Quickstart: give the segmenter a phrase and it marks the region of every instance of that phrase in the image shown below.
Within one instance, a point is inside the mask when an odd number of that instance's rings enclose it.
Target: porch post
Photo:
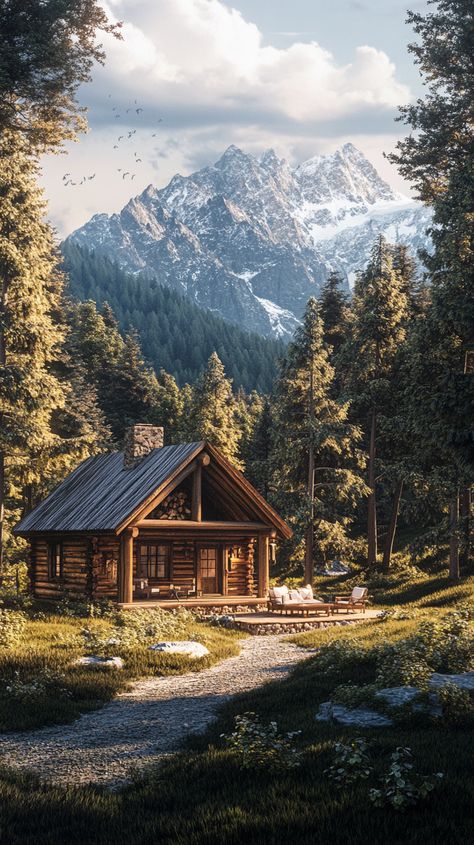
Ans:
[[[268,593],[269,581],[269,539],[268,535],[259,535],[258,540],[258,598],[266,598]]]
[[[133,541],[138,535],[138,528],[128,528],[121,537],[120,570],[118,584],[119,588],[118,597],[119,602],[128,604],[133,602]]]

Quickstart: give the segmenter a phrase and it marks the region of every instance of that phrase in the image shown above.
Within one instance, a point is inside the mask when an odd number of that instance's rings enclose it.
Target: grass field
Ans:
[[[220,660],[238,653],[238,634],[197,622],[188,614],[179,615],[157,630],[155,638],[141,633],[139,625],[130,632],[127,627],[117,628],[115,619],[68,618],[47,612],[40,614],[40,619],[28,619],[16,643],[8,648],[0,648],[0,731],[33,729],[44,725],[71,722],[82,713],[98,708],[108,701],[134,679],[155,675],[180,674],[190,670],[202,670]],[[95,645],[106,642],[116,634],[118,630],[124,640],[118,645],[102,646],[103,652],[121,656],[124,661],[124,670],[99,670],[73,664],[77,658],[92,651],[87,646],[84,631],[88,631]],[[183,655],[161,654],[150,650],[149,645],[163,639],[196,639],[208,648],[210,655],[195,660]],[[146,629],[147,615],[141,626]]]
[[[264,845],[289,842],[304,845],[323,842],[352,845],[366,842],[416,845],[472,842],[474,795],[473,725],[437,724],[424,717],[386,729],[360,731],[314,721],[319,702],[329,699],[335,688],[343,683],[364,684],[374,680],[373,649],[375,645],[404,639],[414,632],[422,619],[440,619],[461,601],[465,603],[474,597],[474,578],[452,588],[434,576],[421,584],[407,584],[386,594],[384,603],[406,607],[411,618],[309,632],[296,637],[301,644],[314,648],[339,640],[348,648],[357,641],[360,652],[357,658],[335,667],[333,672],[319,669],[317,656],[312,655],[288,678],[232,700],[221,712],[219,721],[205,735],[190,742],[189,747],[122,793],[112,794],[89,788],[63,790],[37,784],[32,780],[4,772],[0,780],[1,826],[5,842],[17,845],[53,845],[67,841],[73,845],[145,845],[151,842],[196,845],[257,843]],[[370,804],[366,782],[340,788],[324,772],[333,760],[334,744],[364,734],[370,741],[375,778],[386,768],[388,755],[399,745],[411,747],[417,772],[445,774],[440,786],[418,804],[402,812],[389,807],[377,808]],[[220,734],[231,731],[235,715],[250,711],[257,713],[263,723],[276,720],[281,731],[302,731],[296,742],[304,751],[301,767],[280,772],[271,765],[242,770],[238,754],[225,748]]]

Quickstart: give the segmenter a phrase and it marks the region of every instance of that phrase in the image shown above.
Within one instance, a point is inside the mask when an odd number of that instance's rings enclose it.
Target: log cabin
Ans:
[[[16,534],[27,539],[30,545],[30,579],[33,596],[43,599],[57,599],[64,596],[95,600],[107,598],[126,608],[149,606],[254,605],[267,600],[270,557],[274,558],[276,542],[291,537],[291,529],[240,472],[211,444],[204,441],[163,447],[163,428],[147,424],[137,424],[127,430],[123,451],[97,455],[84,461],[43,501],[21,520],[14,530]]]

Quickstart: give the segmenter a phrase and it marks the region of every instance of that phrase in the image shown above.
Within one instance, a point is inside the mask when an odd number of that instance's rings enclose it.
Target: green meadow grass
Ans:
[[[473,841],[474,761],[472,729],[422,722],[375,730],[351,729],[314,721],[319,703],[330,698],[335,687],[348,682],[363,684],[373,681],[375,664],[369,650],[376,644],[403,638],[412,633],[421,619],[442,615],[451,608],[474,597],[474,577],[453,588],[432,576],[421,591],[417,583],[393,588],[383,604],[418,608],[417,619],[366,622],[362,625],[315,630],[292,638],[310,649],[332,640],[357,641],[367,650],[356,660],[332,673],[320,672],[312,654],[287,678],[232,699],[221,709],[218,721],[203,735],[189,739],[186,748],[118,794],[95,788],[58,788],[40,784],[33,779],[6,771],[0,774],[0,840],[16,845],[143,845],[244,845],[312,845],[316,843],[394,845],[468,845]],[[389,808],[377,809],[369,802],[366,784],[340,788],[323,773],[332,762],[334,744],[362,734],[370,740],[376,773],[381,773],[391,752],[400,745],[412,748],[417,772],[431,774],[440,771],[445,774],[440,786],[418,805],[402,812]],[[254,711],[264,723],[275,719],[281,731],[302,731],[298,742],[306,749],[302,767],[282,772],[270,769],[242,770],[235,754],[225,748],[220,734],[231,731],[236,714]]]
[[[85,653],[80,632],[85,627],[105,635],[112,630],[112,623],[105,619],[67,618],[47,613],[44,620],[28,621],[26,629],[17,645],[7,649],[0,649],[0,678],[7,683],[14,680],[18,672],[23,682],[34,681],[45,669],[60,674],[62,679],[48,685],[45,695],[19,698],[0,693],[0,732],[35,729],[41,726],[71,722],[81,714],[99,708],[134,680],[148,676],[180,674],[190,671],[200,671],[223,659],[239,653],[239,634],[200,623],[189,623],[179,639],[196,639],[209,649],[210,655],[196,659],[182,655],[164,654],[150,651],[148,643],[128,649],[119,649],[125,664],[124,670],[88,668],[74,665],[75,659]]]

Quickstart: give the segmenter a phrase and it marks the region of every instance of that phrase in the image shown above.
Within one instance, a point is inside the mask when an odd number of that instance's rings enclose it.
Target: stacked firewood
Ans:
[[[191,518],[191,510],[189,506],[188,498],[186,492],[170,493],[156,509],[156,518],[166,520],[187,520]]]

